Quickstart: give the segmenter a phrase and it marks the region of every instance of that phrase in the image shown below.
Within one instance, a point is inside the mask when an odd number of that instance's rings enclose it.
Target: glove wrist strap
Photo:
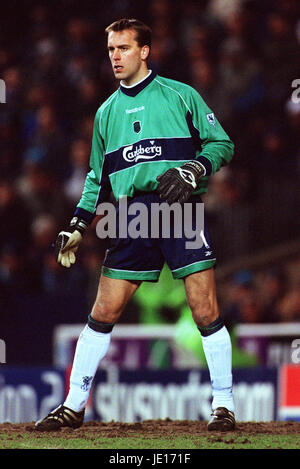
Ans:
[[[87,222],[84,220],[78,217],[73,217],[70,223],[70,228],[71,232],[74,232],[75,230],[79,231],[82,236],[88,227],[89,226]]]
[[[185,169],[190,169],[195,171],[196,172],[196,176],[199,177],[203,176],[205,172],[203,167],[200,162],[194,161],[190,161],[186,163],[182,166]]]

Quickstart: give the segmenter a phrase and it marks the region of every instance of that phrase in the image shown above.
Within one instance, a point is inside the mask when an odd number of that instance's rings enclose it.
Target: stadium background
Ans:
[[[237,147],[231,166],[223,169],[213,177],[205,200],[209,223],[218,258],[217,274],[219,301],[226,322],[234,338],[237,326],[251,324],[298,324],[300,319],[300,221],[300,104],[291,100],[293,80],[300,79],[299,61],[300,41],[300,3],[296,0],[198,0],[100,1],[54,0],[50,2],[13,0],[1,6],[0,25],[0,77],[6,84],[6,103],[0,104],[0,337],[6,343],[6,365],[0,366],[3,372],[10,366],[53,366],[53,333],[59,324],[84,324],[94,298],[106,245],[96,237],[95,229],[91,229],[83,241],[76,265],[69,270],[62,269],[54,260],[52,244],[58,231],[66,226],[79,199],[88,166],[94,114],[99,106],[118,86],[112,75],[107,55],[104,28],[118,17],[137,17],[153,27],[153,43],[150,64],[159,74],[188,83],[197,89],[216,114]],[[144,285],[123,313],[120,324],[158,324],[174,326],[186,331],[186,338],[176,345],[188,349],[203,365],[201,351],[197,352],[199,337],[193,341],[182,285],[179,281],[174,282],[165,270],[158,285]],[[251,343],[247,350],[237,346],[234,364],[265,365],[251,350]],[[285,359],[291,350],[290,344],[295,331],[284,345]]]

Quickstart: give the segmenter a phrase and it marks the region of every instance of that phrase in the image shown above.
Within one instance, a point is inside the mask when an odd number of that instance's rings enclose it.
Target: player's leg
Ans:
[[[234,405],[232,393],[232,355],[231,340],[228,332],[219,313],[216,291],[214,269],[210,268],[189,275],[184,279],[186,292],[187,301],[192,312],[193,318],[201,334],[202,338],[203,347],[210,374],[213,398],[212,407],[213,411],[212,418],[208,425],[209,430],[233,430],[235,425],[234,414]]]
[[[225,409],[226,415],[212,415],[220,429],[228,429],[234,425],[232,390],[231,351],[231,341],[228,332],[219,315],[213,266],[217,263],[214,250],[211,244],[208,227],[205,219],[204,206],[199,196],[194,196],[189,199],[189,203],[183,205],[182,228],[182,237],[172,237],[166,240],[161,239],[161,249],[175,279],[183,278],[185,282],[186,295],[194,320],[198,327],[202,336],[203,347],[210,373],[213,393],[213,412],[219,414],[218,408]],[[188,235],[193,229],[194,237],[193,243]],[[215,423],[209,421],[209,429],[213,429]]]
[[[141,283],[139,280],[134,280],[116,279],[101,275],[100,278],[97,294],[90,316],[93,320],[103,323],[115,324],[119,318],[126,305]]]
[[[110,345],[111,332],[115,323],[118,319],[129,300],[140,284],[140,281],[132,281],[120,279],[112,279],[101,275],[96,299],[87,323],[80,335],[77,344],[70,379],[70,386],[68,394],[64,404],[56,409],[45,418],[37,422],[35,428],[41,431],[49,431],[57,429],[63,426],[69,426],[75,428],[79,427],[83,422],[84,414],[84,410],[87,403],[93,379],[101,360],[106,354]]]
[[[129,236],[112,239],[103,264],[97,296],[86,326],[83,331],[78,341],[70,379],[70,389],[64,405],[79,413],[86,404],[93,377],[100,361],[105,355],[109,346],[112,329],[129,300],[143,280],[157,281],[163,264],[163,259],[158,248],[151,239],[143,238],[130,238]],[[132,199],[146,205],[151,203],[151,195],[145,195]],[[128,215],[127,223],[132,219]],[[130,200],[129,205],[134,202]]]
[[[111,240],[102,267],[102,271],[97,296],[88,321],[78,340],[70,380],[70,389],[65,403],[44,419],[36,424],[39,430],[52,430],[64,425],[71,426],[80,426],[83,421],[84,407],[87,401],[93,378],[100,361],[105,355],[109,347],[111,331],[127,303],[142,281],[157,281],[164,262],[157,240],[148,238],[128,238],[118,237]],[[141,195],[127,202],[130,204],[138,201],[148,207],[154,197],[151,193]],[[127,222],[129,223],[133,216],[128,215]],[[118,206],[117,208],[117,223],[119,219]]]
[[[76,411],[80,411],[85,407],[92,381],[100,361],[107,353],[110,342],[112,329],[129,300],[139,286],[140,282],[117,279],[112,279],[101,275],[98,289],[96,299],[87,323],[80,336],[77,345],[70,380],[70,389],[66,400],[65,405]]]
[[[219,316],[219,311],[216,293],[216,288],[213,268],[209,268],[189,275],[184,278],[185,287],[187,300],[191,310],[194,321],[198,327],[203,329],[210,327],[210,324],[216,321]]]

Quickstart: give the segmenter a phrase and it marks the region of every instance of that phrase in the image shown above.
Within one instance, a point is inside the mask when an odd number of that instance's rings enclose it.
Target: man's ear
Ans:
[[[146,46],[146,45],[142,47],[141,56],[143,60],[146,60],[148,58],[150,50],[149,46]]]

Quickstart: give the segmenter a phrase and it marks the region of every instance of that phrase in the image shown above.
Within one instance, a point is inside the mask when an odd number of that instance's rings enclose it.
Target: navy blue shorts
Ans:
[[[126,213],[120,209],[120,202],[116,208],[117,230],[117,237],[110,240],[102,268],[102,274],[110,278],[147,281],[158,281],[161,270],[166,262],[172,273],[174,279],[183,278],[193,273],[211,268],[215,265],[216,261],[204,217],[204,204],[199,196],[193,196],[182,206],[176,204],[179,211],[166,213],[157,216],[157,212],[152,209],[163,202],[156,193],[145,193],[127,200],[128,211],[139,206],[131,206],[135,203],[142,204],[143,211],[132,211],[133,215],[126,215],[126,223],[122,222],[122,233],[120,238],[120,229],[119,218],[120,212]],[[128,232],[124,234],[124,226],[128,226]],[[165,208],[169,207],[165,202]]]

